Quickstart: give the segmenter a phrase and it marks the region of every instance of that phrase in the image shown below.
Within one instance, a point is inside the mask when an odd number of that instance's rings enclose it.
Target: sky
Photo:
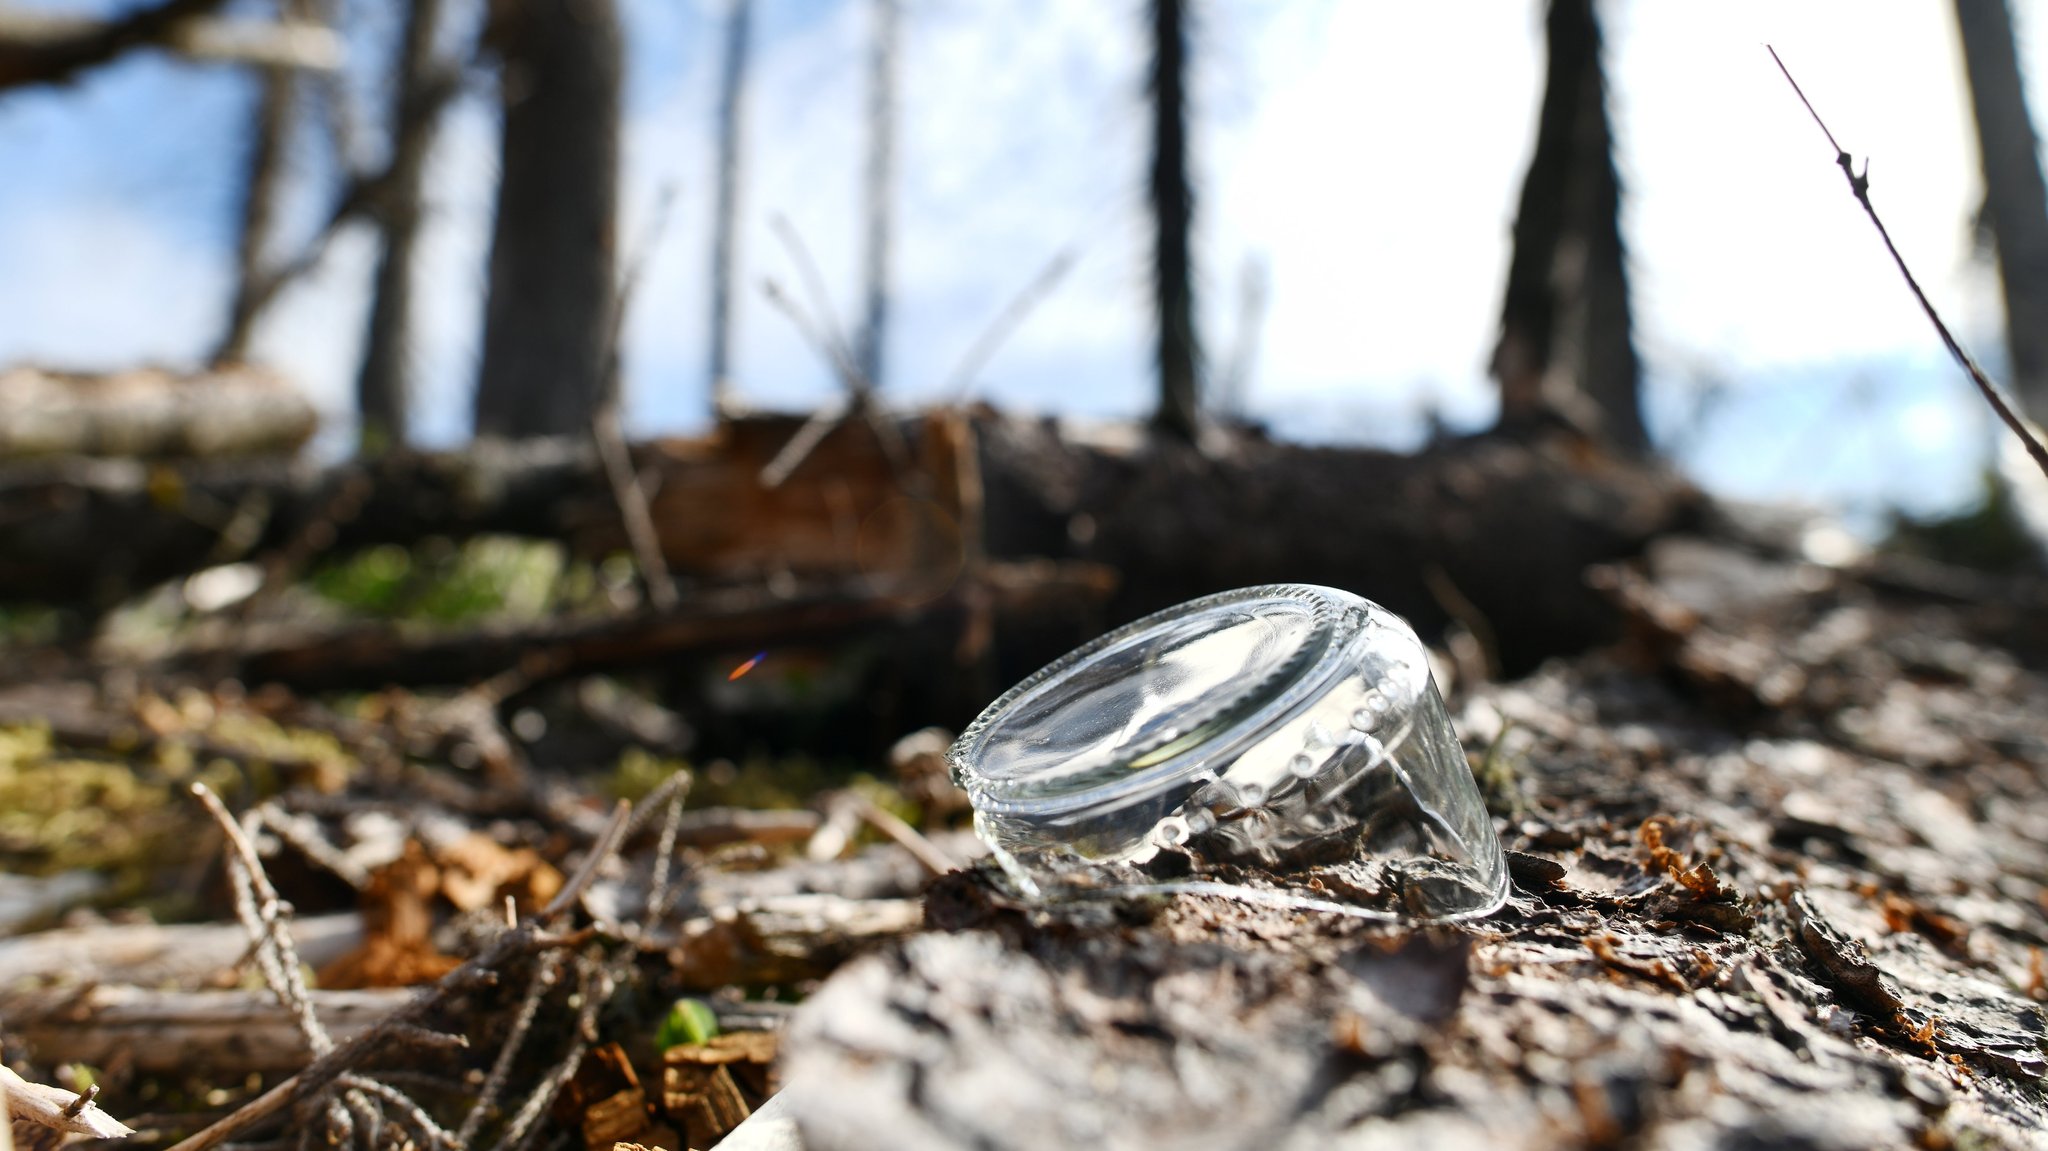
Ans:
[[[1901,247],[1953,325],[1990,365],[2002,360],[1995,272],[1975,248],[1976,156],[1949,4],[1931,0],[1729,0],[1709,6],[1614,0],[1602,5],[1640,347],[1653,435],[1711,489],[1725,494],[1929,513],[1969,501],[1993,434],[1966,381],[1949,365],[1847,191],[1825,143],[1763,50],[1775,43],[1848,150],[1872,158],[1872,193]],[[1494,408],[1485,372],[1542,82],[1541,8],[1531,0],[1420,4],[1357,0],[1206,0],[1196,35],[1197,290],[1210,361],[1226,365],[1251,348],[1244,407],[1287,438],[1413,446],[1433,414],[1460,429],[1485,426]],[[1007,408],[1099,418],[1145,413],[1152,393],[1146,295],[1142,0],[905,0],[895,291],[884,386],[906,405],[942,398],[975,338],[1057,253],[1073,252],[1074,268],[974,379],[970,390]],[[254,89],[246,74],[144,54],[57,89],[0,96],[0,360],[88,367],[201,360],[226,321],[238,190]],[[773,226],[785,218],[824,272],[838,325],[853,326],[860,258],[866,19],[863,0],[758,0],[744,183],[736,376],[742,398],[762,406],[812,406],[834,392],[831,370],[758,290],[769,278],[797,291],[797,267]],[[621,0],[629,40],[623,249],[645,265],[623,344],[629,422],[637,435],[704,425],[716,63],[724,0]],[[462,440],[476,363],[497,143],[488,76],[479,76],[447,120],[433,158],[420,288],[418,430],[431,445]],[[265,320],[255,350],[299,381],[327,414],[326,450],[345,444],[374,245],[356,229]],[[391,0],[342,0],[354,31],[349,106],[372,127],[381,116],[377,74],[394,34]],[[339,161],[311,118],[295,145],[286,248],[311,233],[333,188]],[[2048,54],[2048,23],[2037,0],[2015,2],[2025,62]],[[1267,305],[1249,343],[1239,303],[1249,276],[1264,281]],[[127,0],[37,0],[45,6],[104,11]],[[452,49],[473,31],[460,20],[444,31]],[[2048,92],[2028,69],[2036,108]]]

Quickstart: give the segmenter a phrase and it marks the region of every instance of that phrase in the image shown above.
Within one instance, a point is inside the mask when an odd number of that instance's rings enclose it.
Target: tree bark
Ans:
[[[872,0],[873,25],[869,83],[869,149],[867,161],[867,242],[864,281],[865,311],[857,363],[865,387],[878,388],[882,380],[887,323],[895,157],[896,81],[900,15],[899,0]]]
[[[1552,0],[1546,26],[1549,62],[1536,148],[1525,179],[1513,235],[1514,250],[1492,369],[1501,389],[1500,427],[1518,432],[1561,422],[1614,451],[1636,456],[1650,450],[1639,407],[1639,366],[1632,340],[1625,251],[1619,227],[1620,187],[1613,160],[1601,55],[1602,41],[1592,0]]]
[[[477,432],[508,437],[588,433],[605,391],[604,361],[613,310],[623,37],[614,0],[498,0],[490,33],[502,59],[502,169],[493,242],[481,373],[473,410]]]
[[[734,327],[733,294],[738,236],[738,200],[743,157],[742,140],[746,70],[748,63],[752,0],[730,0],[722,65],[718,119],[718,167],[711,276],[712,288],[709,378],[714,413],[722,413],[728,405],[731,381],[731,344]]]
[[[442,0],[411,0],[397,70],[396,94],[392,112],[392,150],[387,179],[377,205],[383,243],[376,272],[369,327],[357,383],[360,451],[367,455],[405,446],[408,438],[408,399],[411,391],[409,367],[413,258],[421,221],[421,197],[424,171],[442,101],[435,89],[443,80],[434,52],[434,37],[440,22]]]
[[[2004,299],[2011,382],[2023,409],[2037,421],[2048,420],[2048,194],[2037,156],[2038,139],[2025,100],[2010,11],[2005,0],[1954,0],[1975,114],[1985,187],[1985,219],[1995,238]]]
[[[1197,379],[1199,349],[1194,317],[1190,244],[1194,200],[1188,174],[1185,72],[1188,40],[1187,15],[1185,0],[1152,0],[1150,11],[1154,52],[1151,85],[1153,112],[1153,148],[1149,195],[1155,228],[1154,277],[1160,395],[1154,421],[1160,429],[1190,442],[1198,433],[1200,415]]]

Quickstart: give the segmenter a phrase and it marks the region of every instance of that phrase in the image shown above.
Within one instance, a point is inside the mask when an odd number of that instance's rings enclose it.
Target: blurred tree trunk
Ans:
[[[410,0],[398,66],[392,115],[390,168],[376,208],[383,241],[375,276],[373,301],[357,385],[361,453],[370,455],[404,446],[408,438],[409,365],[414,251],[421,221],[421,199],[424,170],[441,104],[436,87],[447,82],[434,55],[434,37],[440,23],[442,0]]]
[[[1203,416],[1195,378],[1200,352],[1194,328],[1194,267],[1188,255],[1188,233],[1194,229],[1194,190],[1188,186],[1188,7],[1183,0],[1151,0],[1153,131],[1153,160],[1149,190],[1153,215],[1153,297],[1159,331],[1159,406],[1152,423],[1185,440],[1193,440]]]
[[[867,164],[867,233],[864,281],[865,313],[857,363],[866,386],[877,389],[882,383],[889,289],[889,264],[893,211],[895,131],[900,8],[897,0],[873,0],[868,116],[870,137]]]
[[[1197,435],[1200,417],[1197,378],[1199,351],[1194,315],[1190,246],[1193,200],[1188,173],[1186,99],[1187,12],[1185,0],[1152,0],[1150,11],[1154,51],[1150,90],[1153,107],[1153,151],[1148,194],[1155,224],[1154,281],[1161,397],[1153,421],[1164,431],[1191,442]]]
[[[615,0],[496,0],[489,34],[502,60],[501,93],[503,112],[500,183],[491,258],[481,371],[474,406],[476,432],[509,437],[587,433],[604,395],[604,355],[613,311],[623,39]]]
[[[2048,197],[2037,155],[2037,138],[2025,100],[2010,11],[2005,0],[1954,0],[1976,119],[1985,187],[1985,221],[1995,238],[2004,298],[2011,382],[2024,410],[2036,420],[2048,420]]]
[[[278,201],[296,108],[299,76],[293,68],[276,66],[262,69],[243,196],[241,225],[236,252],[236,286],[227,329],[212,359],[218,365],[246,360],[256,321],[276,295],[267,281],[273,276],[273,250]],[[306,17],[301,0],[283,0],[278,13],[280,20]]]
[[[730,0],[720,87],[716,200],[712,263],[712,304],[709,376],[714,414],[725,412],[729,402],[731,345],[734,321],[732,305],[738,233],[738,203],[742,156],[741,134],[744,121],[745,78],[749,54],[751,0]]]
[[[1492,369],[1501,389],[1500,427],[1511,431],[1561,421],[1609,448],[1632,456],[1647,453],[1649,445],[1639,409],[1639,365],[1633,345],[1624,248],[1619,228],[1620,188],[1614,164],[1601,57],[1602,40],[1592,0],[1551,0],[1547,19],[1548,71],[1535,152],[1527,172],[1513,233],[1514,249]]]

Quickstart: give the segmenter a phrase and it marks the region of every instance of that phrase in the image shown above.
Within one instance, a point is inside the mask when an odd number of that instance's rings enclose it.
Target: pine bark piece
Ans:
[[[650,1125],[651,1119],[644,1091],[636,1086],[589,1104],[584,1108],[580,1122],[580,1128],[587,1151],[600,1151],[614,1143],[632,1141],[642,1137]]]
[[[779,1044],[776,1032],[744,1031],[719,1035],[702,1044],[679,1045],[664,1052],[665,1067],[670,1069],[681,1066],[724,1066],[750,1099],[764,1100],[780,1089],[774,1066]],[[672,1089],[677,1080],[665,1076],[665,1091]]]
[[[692,1147],[706,1147],[720,1139],[746,1119],[751,1111],[726,1065],[670,1064],[665,1071],[663,1108],[669,1116],[682,1124],[684,1134]]]

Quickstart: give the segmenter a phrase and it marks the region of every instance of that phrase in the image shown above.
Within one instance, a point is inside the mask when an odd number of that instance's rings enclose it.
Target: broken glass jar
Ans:
[[[1022,895],[1049,898],[1185,889],[1385,919],[1449,920],[1488,915],[1505,901],[1508,871],[1489,817],[1432,678],[1424,647],[1405,621],[1362,597],[1324,586],[1272,585],[1214,594],[1150,616],[1102,636],[1027,678],[988,707],[948,752],[955,779],[973,800],[977,830]]]

